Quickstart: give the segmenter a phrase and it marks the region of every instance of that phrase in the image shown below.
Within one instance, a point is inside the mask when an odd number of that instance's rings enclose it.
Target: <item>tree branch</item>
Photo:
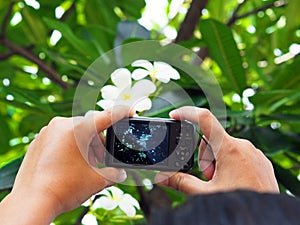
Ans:
[[[5,37],[6,30],[11,16],[14,4],[15,4],[15,1],[12,1],[9,6],[7,11],[4,17],[1,28],[0,37],[3,37],[1,38]]]
[[[69,15],[74,11],[76,5],[76,1],[78,0],[74,0],[72,4],[65,12],[60,19],[61,22],[62,20],[62,22],[66,20]]]
[[[62,87],[64,88],[68,88],[69,86],[68,84],[64,82],[56,71],[45,62],[37,57],[36,55],[29,50],[21,47],[11,42],[7,39],[6,38],[2,38],[0,41],[0,43],[4,45],[6,47],[11,50],[11,52],[19,55],[25,58],[38,65],[41,70],[45,72],[48,76],[49,79],[58,84]]]
[[[7,52],[0,54],[0,60],[5,60],[15,55],[16,53],[12,51],[8,52]],[[34,45],[30,45],[27,47],[25,47],[23,48],[29,51],[31,51],[34,47]]]
[[[255,9],[251,11],[235,17],[233,20],[233,23],[238,20],[249,16],[255,14],[257,14],[259,12],[264,11],[271,8],[277,8],[286,6],[288,4],[285,1],[281,0],[277,1],[276,1],[265,5]]]
[[[187,13],[183,21],[180,26],[177,37],[176,38],[174,42],[177,43],[184,41],[190,40],[193,36],[194,31],[202,14],[202,10],[204,9],[208,2],[208,0],[193,0]]]
[[[38,65],[41,70],[45,72],[50,80],[64,88],[68,88],[70,86],[65,82],[63,81],[58,73],[51,67],[45,62],[36,56],[31,50],[33,47],[32,45],[28,47],[24,48],[20,47],[17,45],[13,43],[6,38],[6,32],[12,12],[15,1],[12,1],[10,4],[6,13],[3,20],[0,32],[0,44],[1,44],[6,47],[11,51],[9,52],[0,54],[0,60],[4,60],[16,54],[21,56],[29,60]]]
[[[268,10],[266,9],[277,7],[275,8],[282,7],[283,7],[287,5],[286,1],[282,0],[279,0],[265,5],[255,9],[251,11],[238,16],[239,15],[237,15],[242,6],[246,3],[247,0],[244,0],[242,3],[238,4],[238,5],[234,11],[231,18],[230,18],[226,24],[229,27],[233,25],[236,21],[254,14],[259,13],[257,12]],[[195,65],[200,65],[203,61],[209,54],[209,53],[206,47],[205,48],[201,48],[197,53],[201,60],[196,60],[194,61]]]
[[[238,5],[233,12],[232,16],[231,17],[226,24],[228,25],[226,26],[230,26],[235,22],[235,18],[236,18],[239,11],[242,7],[247,1],[248,0],[244,0],[244,1],[238,4]]]
[[[14,52],[6,52],[8,53],[4,53],[0,54],[0,60],[5,60],[9,58],[15,54]]]

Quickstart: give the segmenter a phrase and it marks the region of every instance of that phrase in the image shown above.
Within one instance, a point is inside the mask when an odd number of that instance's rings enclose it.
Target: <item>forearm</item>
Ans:
[[[53,204],[55,202],[51,202],[51,199],[48,199],[47,196],[39,196],[35,193],[21,194],[17,193],[10,193],[0,204],[0,216],[2,225],[30,225],[34,224],[39,225],[49,225],[53,219],[58,215]]]

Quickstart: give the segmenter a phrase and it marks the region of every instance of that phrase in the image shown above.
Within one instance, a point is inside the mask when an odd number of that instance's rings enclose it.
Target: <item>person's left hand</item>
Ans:
[[[96,111],[90,111],[83,117],[66,118],[58,117],[51,120],[49,124],[41,130],[36,139],[30,144],[17,176],[15,182],[12,192],[9,194],[8,199],[13,199],[18,205],[23,200],[24,207],[37,206],[40,204],[51,212],[38,212],[52,214],[50,220],[62,213],[73,209],[77,207],[91,196],[106,187],[112,185],[117,182],[123,182],[126,178],[126,172],[121,169],[105,167],[100,169],[95,167],[97,163],[102,161],[104,148],[103,138],[100,132],[106,129],[114,123],[126,116],[133,115],[128,108],[121,107],[117,107],[112,110],[108,110],[100,112]]]

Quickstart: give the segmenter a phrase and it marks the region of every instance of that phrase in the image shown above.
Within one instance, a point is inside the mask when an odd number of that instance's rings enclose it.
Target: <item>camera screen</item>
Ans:
[[[114,155],[115,159],[124,163],[129,164],[152,165],[157,164],[162,165],[166,165],[169,151],[168,149],[169,143],[169,128],[166,123],[150,122],[144,122],[134,123],[129,121],[129,122],[118,125],[115,129],[116,138],[114,144]]]

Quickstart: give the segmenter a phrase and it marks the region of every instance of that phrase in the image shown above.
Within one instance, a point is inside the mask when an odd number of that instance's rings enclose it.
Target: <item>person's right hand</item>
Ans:
[[[195,107],[183,107],[173,111],[169,114],[173,119],[182,120],[187,120],[198,124],[209,145],[202,140],[200,144],[198,162],[200,170],[209,181],[204,181],[194,176],[184,173],[179,173],[160,172],[156,177],[156,182],[162,185],[176,189],[187,194],[191,194],[208,193],[224,191],[230,191],[238,189],[246,189],[261,192],[270,192],[277,193],[279,190],[271,162],[267,159],[265,155],[250,142],[246,140],[232,137],[224,130],[222,126],[209,110]]]
[[[85,116],[69,117],[71,118],[56,117],[51,120],[49,124],[40,131],[36,139],[31,142],[26,153],[25,157],[19,170],[11,193],[0,203],[0,216],[2,225],[25,224],[49,224],[55,217],[64,212],[69,211],[77,207],[93,195],[107,187],[126,180],[126,170],[109,167],[97,168],[98,164],[102,164],[105,149],[104,142],[101,132],[106,129],[119,120],[128,116],[132,116],[134,112],[127,107],[115,107],[112,109],[101,111],[89,111]],[[17,211],[19,216],[14,216]]]

